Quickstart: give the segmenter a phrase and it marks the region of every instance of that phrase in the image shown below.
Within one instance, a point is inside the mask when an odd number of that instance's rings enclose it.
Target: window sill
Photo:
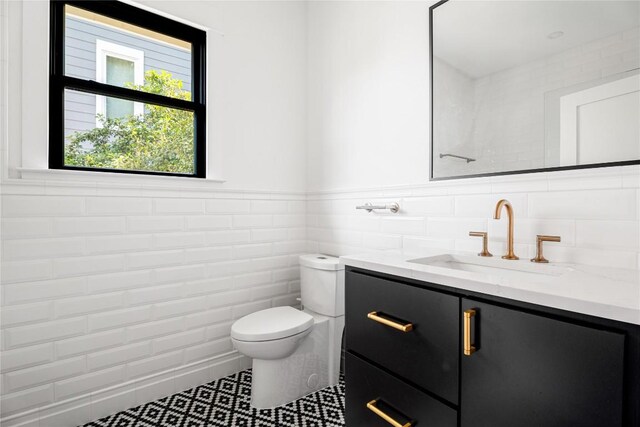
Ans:
[[[18,168],[22,179],[27,180],[52,181],[61,181],[83,183],[108,183],[128,185],[180,187],[184,186],[195,187],[206,187],[212,184],[222,184],[227,180],[215,177],[203,178],[184,177],[178,176],[148,175],[105,172],[81,171],[58,169],[48,169]]]

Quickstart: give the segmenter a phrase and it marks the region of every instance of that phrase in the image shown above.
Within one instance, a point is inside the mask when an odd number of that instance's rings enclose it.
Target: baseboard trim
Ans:
[[[6,417],[0,418],[0,424],[4,427],[66,427],[77,426],[138,405],[164,397],[223,377],[250,367],[250,359],[234,350],[214,357],[156,373],[120,384],[88,393],[43,406],[34,408]]]

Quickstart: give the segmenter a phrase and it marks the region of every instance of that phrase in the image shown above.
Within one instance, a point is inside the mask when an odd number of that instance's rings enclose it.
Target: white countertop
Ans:
[[[631,270],[561,263],[539,264],[540,268],[564,267],[569,271],[559,276],[548,276],[541,280],[512,280],[495,275],[465,271],[408,262],[413,259],[446,254],[455,254],[474,257],[474,254],[433,249],[410,253],[395,251],[387,251],[340,257],[341,262],[346,265],[374,271],[438,284],[524,302],[640,325],[640,270]],[[501,260],[498,256],[498,263],[530,263],[529,259],[514,261]]]

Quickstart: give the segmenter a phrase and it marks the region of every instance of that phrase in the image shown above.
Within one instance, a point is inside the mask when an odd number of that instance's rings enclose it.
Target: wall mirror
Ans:
[[[640,1],[499,1],[446,0],[431,7],[431,176],[432,180],[640,163]]]

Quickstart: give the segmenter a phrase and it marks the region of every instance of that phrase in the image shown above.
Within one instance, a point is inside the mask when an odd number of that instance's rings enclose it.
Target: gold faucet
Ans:
[[[501,257],[504,259],[511,260],[517,260],[520,258],[515,255],[514,250],[513,238],[514,230],[514,219],[513,210],[512,206],[509,201],[505,199],[501,199],[496,206],[494,215],[494,219],[498,220],[501,216],[502,207],[506,208],[508,217],[508,223],[507,246],[507,254]]]
[[[543,252],[543,242],[561,242],[561,237],[559,236],[541,235],[537,235],[537,243],[536,247],[537,249],[535,258],[531,259],[532,262],[539,263],[548,263],[549,261],[544,257]]]
[[[488,233],[486,232],[479,232],[471,231],[470,233],[469,231],[469,236],[474,237],[482,237],[483,242],[483,246],[482,250],[478,255],[478,256],[485,257],[492,257],[493,255],[489,252],[488,247]]]

